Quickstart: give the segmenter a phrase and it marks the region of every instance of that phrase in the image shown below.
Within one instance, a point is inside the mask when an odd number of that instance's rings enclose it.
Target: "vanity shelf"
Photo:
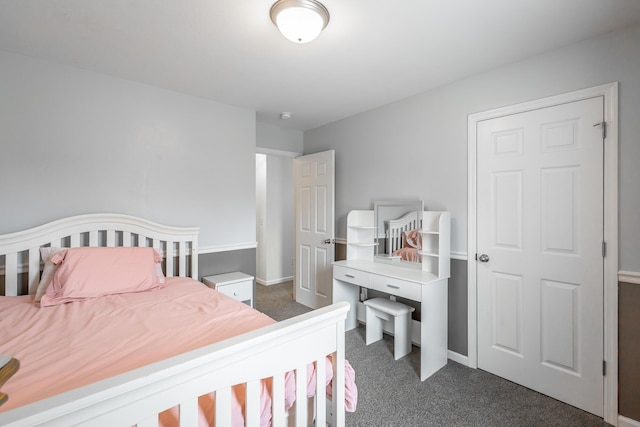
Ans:
[[[422,257],[422,266],[424,271],[431,271],[439,277],[450,277],[450,213],[445,211],[441,212],[433,211],[424,211],[423,214],[421,235],[422,233],[422,249],[418,252]]]
[[[376,245],[374,237],[375,231],[373,211],[356,210],[349,213],[347,219],[347,259],[362,259],[373,260]]]

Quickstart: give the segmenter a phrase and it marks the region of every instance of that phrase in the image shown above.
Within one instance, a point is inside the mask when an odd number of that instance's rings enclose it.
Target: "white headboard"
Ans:
[[[154,247],[164,256],[163,269],[167,277],[180,276],[189,276],[198,280],[198,239],[199,227],[175,227],[162,225],[137,217],[121,214],[87,214],[62,219],[29,229],[0,236],[0,275],[4,285],[0,289],[0,295],[12,296],[35,293],[39,283],[41,269],[40,246],[67,247],[98,246],[109,247],[121,246],[130,247]]]

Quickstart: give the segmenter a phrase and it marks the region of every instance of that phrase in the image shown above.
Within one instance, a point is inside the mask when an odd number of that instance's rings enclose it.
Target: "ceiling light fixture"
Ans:
[[[270,16],[272,21],[280,31],[284,37],[293,42],[298,43],[306,43],[314,40],[327,25],[329,21],[329,13],[325,6],[315,0],[279,0],[270,8]]]

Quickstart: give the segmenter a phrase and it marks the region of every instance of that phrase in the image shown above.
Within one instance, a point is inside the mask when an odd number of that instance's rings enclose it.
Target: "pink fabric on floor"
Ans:
[[[347,360],[345,360],[345,410],[348,412],[355,412],[357,404],[358,393],[355,381],[355,372],[353,368]],[[328,356],[326,359],[326,380],[325,382],[327,397],[332,399],[332,385],[331,380],[333,377],[333,372],[332,357]],[[307,367],[308,382],[307,383],[307,397],[311,397],[315,394],[316,384],[315,365],[312,364]],[[292,397],[295,401],[295,388],[287,388],[287,399]]]

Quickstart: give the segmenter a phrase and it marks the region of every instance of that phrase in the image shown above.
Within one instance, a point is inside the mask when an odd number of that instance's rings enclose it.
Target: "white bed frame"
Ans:
[[[415,229],[419,229],[422,227],[421,218],[418,218],[418,212],[412,211],[397,219],[387,221],[388,240],[389,250],[390,254],[399,249],[403,248],[403,232]]]
[[[0,426],[64,425],[117,426],[158,426],[158,413],[179,405],[180,426],[196,426],[198,413],[198,396],[216,392],[216,426],[231,425],[232,386],[245,383],[247,387],[245,422],[247,426],[259,426],[260,379],[273,377],[272,406],[273,426],[307,425],[315,418],[315,425],[345,426],[344,398],[345,320],[350,306],[346,303],[339,303],[149,365],[33,403],[0,414]],[[153,246],[165,255],[165,276],[188,276],[198,280],[198,228],[169,227],[131,216],[118,214],[91,214],[66,218],[24,231],[0,236],[0,266],[4,265],[4,295],[12,296],[36,292],[41,270],[39,247],[48,245],[62,247],[95,246]],[[328,409],[324,381],[317,381],[316,397],[311,407],[306,396],[306,365],[316,361],[318,379],[326,376],[324,357],[333,353],[333,398]],[[287,371],[296,371],[296,405],[288,415],[284,410],[284,378]]]

